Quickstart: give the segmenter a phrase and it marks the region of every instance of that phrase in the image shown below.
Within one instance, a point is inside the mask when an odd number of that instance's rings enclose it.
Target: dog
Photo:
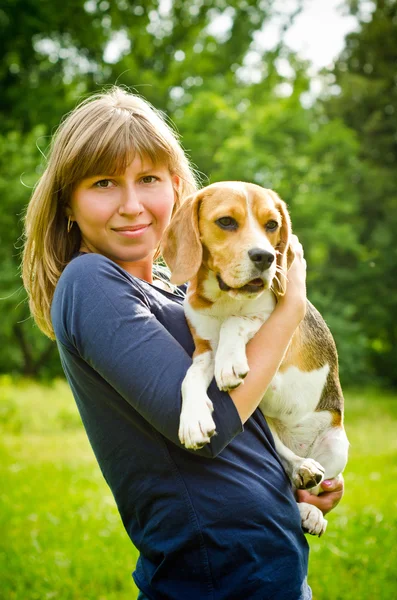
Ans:
[[[189,282],[184,307],[186,316],[195,344],[193,363],[187,373],[182,386],[182,405],[179,433],[180,442],[190,449],[197,449],[208,443],[215,432],[215,425],[211,414],[214,407],[206,392],[214,375],[220,390],[231,390],[241,384],[249,369],[246,356],[246,344],[271,314],[278,299],[285,293],[288,268],[293,259],[290,241],[292,235],[290,218],[285,204],[274,191],[249,183],[231,181],[212,184],[191,195],[176,212],[162,239],[162,254],[171,271],[171,282],[175,284]],[[343,396],[339,380],[337,351],[331,333],[318,311],[308,300],[306,315],[294,334],[283,360],[260,404],[273,435],[276,449],[283,465],[295,488],[309,489],[312,494],[319,494],[322,480],[336,477],[342,472],[347,462],[348,442],[343,425]],[[318,537],[324,533],[327,523],[319,509],[309,503],[298,503],[304,530]]]

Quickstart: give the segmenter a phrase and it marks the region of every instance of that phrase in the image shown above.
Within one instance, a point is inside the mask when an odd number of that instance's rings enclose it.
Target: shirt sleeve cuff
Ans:
[[[244,431],[243,425],[236,407],[232,399],[228,393],[219,390],[215,381],[213,379],[207,393],[213,402],[214,408],[213,416],[216,426],[216,433],[211,439],[210,443],[197,452],[210,457],[216,457],[232,440],[236,435]]]

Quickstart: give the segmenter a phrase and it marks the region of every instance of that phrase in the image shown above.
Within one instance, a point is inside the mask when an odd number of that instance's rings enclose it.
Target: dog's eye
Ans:
[[[274,231],[278,228],[278,224],[276,221],[270,220],[272,221],[268,221],[265,226],[266,230],[270,231]]]
[[[218,219],[214,222],[223,229],[228,230],[236,230],[238,226],[236,220],[231,217],[223,217]]]

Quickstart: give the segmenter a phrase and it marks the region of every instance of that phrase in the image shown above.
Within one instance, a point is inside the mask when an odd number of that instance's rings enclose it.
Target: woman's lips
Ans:
[[[128,226],[117,228],[113,228],[113,231],[125,237],[130,238],[134,238],[138,237],[144,233],[149,228],[150,224],[141,224],[143,225]]]

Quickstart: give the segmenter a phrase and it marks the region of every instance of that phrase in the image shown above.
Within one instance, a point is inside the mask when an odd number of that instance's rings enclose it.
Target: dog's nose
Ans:
[[[256,267],[262,271],[267,270],[273,262],[275,257],[273,254],[265,250],[258,248],[254,248],[250,250],[249,249],[248,253],[250,260],[254,263]]]

